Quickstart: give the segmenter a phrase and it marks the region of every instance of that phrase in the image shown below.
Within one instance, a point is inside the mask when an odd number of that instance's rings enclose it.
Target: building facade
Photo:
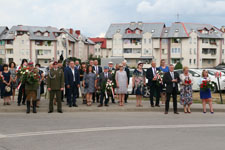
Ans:
[[[50,61],[58,60],[61,58],[75,57],[79,58],[83,61],[87,60],[88,56],[94,52],[94,44],[96,44],[82,35],[77,35],[72,29],[68,30],[62,29],[60,30],[54,27],[44,27],[28,26],[18,25],[13,27],[2,34],[1,33],[0,39],[1,43],[0,48],[0,57],[3,58],[4,62],[7,63],[14,61],[18,64],[20,63],[22,59],[27,59],[28,61],[32,61],[36,63],[39,63],[44,66],[48,66]],[[0,28],[0,32],[4,29]]]
[[[166,27],[164,23],[153,23],[131,22],[132,23],[115,24],[111,24],[107,32],[105,37],[107,41],[107,51],[112,53],[112,57],[122,57],[128,61],[131,66],[136,66],[138,61],[142,61],[145,63],[150,63],[151,60],[155,60],[159,66],[161,59],[165,59],[168,64],[170,63],[175,64],[179,61],[185,66],[189,66],[191,68],[200,68],[213,67],[225,61],[224,48],[225,48],[224,41],[225,36],[223,31],[219,29],[214,26],[206,24],[185,23],[179,22],[173,23],[170,27]]]
[[[95,41],[94,52],[94,56],[97,57],[102,58],[106,58],[111,57],[112,54],[106,49],[108,47],[106,46],[107,40],[105,38],[101,38],[97,37],[98,38],[90,38],[90,41],[91,39],[94,43]]]

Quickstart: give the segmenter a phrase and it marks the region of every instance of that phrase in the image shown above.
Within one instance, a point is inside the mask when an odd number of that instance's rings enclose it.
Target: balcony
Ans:
[[[216,59],[217,57],[216,49],[202,49],[202,58],[204,58],[207,59],[205,58],[210,59]]]
[[[5,49],[13,49],[13,44],[5,44]]]
[[[141,48],[142,47],[141,43],[127,43],[129,44],[125,44],[124,43],[123,48]]]

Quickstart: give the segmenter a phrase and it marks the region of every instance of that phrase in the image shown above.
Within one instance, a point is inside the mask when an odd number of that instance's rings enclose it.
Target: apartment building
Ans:
[[[2,40],[2,38],[7,32],[8,31],[8,27],[2,26],[0,26],[0,63],[4,63],[5,61],[5,42],[6,41]]]
[[[105,38],[101,38],[97,37],[98,38],[90,38],[90,41],[91,39],[94,43],[95,41],[94,52],[94,56],[101,58],[106,58],[111,57],[112,54],[106,49],[108,47],[106,46],[107,40]]]
[[[224,50],[225,48],[224,42],[225,34],[219,29],[214,26],[207,24],[185,23],[179,22],[173,23],[170,27],[166,27],[165,23],[153,23],[131,22],[132,23],[111,24],[107,32],[105,37],[107,41],[107,50],[112,53],[112,57],[122,57],[128,61],[131,66],[135,66],[139,60],[148,63],[152,60],[155,60],[159,66],[159,64],[161,59],[165,59],[167,63],[171,63],[176,64],[179,60],[184,66],[188,66],[191,68],[197,68],[212,67],[217,65],[225,60]]]
[[[36,63],[39,63],[44,66],[48,66],[50,61],[58,60],[62,58],[74,57],[81,58],[82,61],[86,61],[89,55],[94,52],[94,47],[95,43],[81,34],[79,30],[75,31],[75,32],[71,29],[68,30],[64,29],[60,30],[54,27],[47,27],[27,26],[20,25],[14,26],[10,29],[6,27],[0,27],[0,56],[3,60],[3,62],[8,63],[13,61],[19,64],[23,58],[28,59],[28,61],[32,61]]]
[[[75,57],[81,59],[81,61],[87,61],[88,57],[90,54],[94,54],[94,50],[95,42],[94,42],[82,34],[80,30],[75,30],[71,28],[69,29],[65,29],[63,28],[59,30],[63,32],[62,38],[61,36],[58,40],[59,41],[65,41],[64,48],[68,49],[67,57]],[[66,38],[66,42],[65,40]]]
[[[131,66],[136,66],[137,62],[141,60],[142,61],[147,63],[151,63],[149,62],[154,59],[158,64],[160,60],[160,39],[162,31],[165,27],[165,23],[156,23],[130,22],[132,23],[111,24],[107,32],[106,33],[105,37],[107,40],[107,49],[112,55],[110,56],[115,57],[122,57],[127,60],[128,64],[133,65]]]

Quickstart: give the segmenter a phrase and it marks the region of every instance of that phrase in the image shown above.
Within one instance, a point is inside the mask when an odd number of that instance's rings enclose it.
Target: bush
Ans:
[[[177,64],[175,66],[175,70],[182,69],[183,69],[183,65],[179,62],[177,62]]]

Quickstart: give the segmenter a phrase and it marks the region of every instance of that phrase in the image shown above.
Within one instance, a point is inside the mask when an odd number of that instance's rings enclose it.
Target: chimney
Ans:
[[[222,32],[225,32],[225,26],[222,26],[221,29]]]
[[[69,30],[70,35],[71,34],[73,34],[73,29],[71,27]]]
[[[75,33],[79,36],[81,32],[79,31],[81,30],[76,30]]]

